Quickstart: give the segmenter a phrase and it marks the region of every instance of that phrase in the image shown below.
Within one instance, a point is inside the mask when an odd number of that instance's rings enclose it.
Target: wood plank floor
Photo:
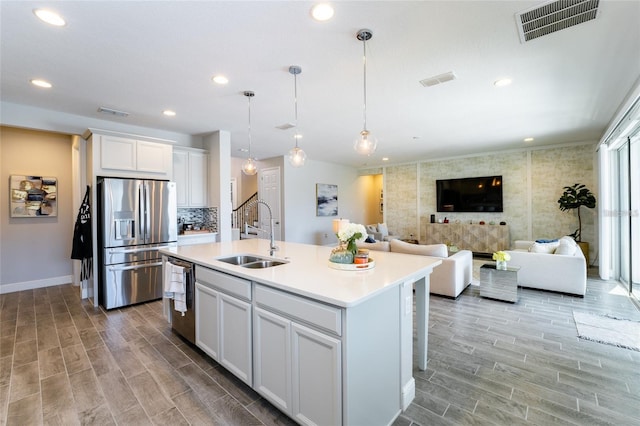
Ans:
[[[79,299],[76,288],[66,285],[0,295],[0,425],[85,424],[115,424],[124,425],[167,424],[286,425],[294,423],[198,350],[173,334],[162,317],[160,301],[106,312]],[[395,425],[526,424],[606,424],[625,425],[640,424],[640,352],[577,339],[572,310],[610,314],[638,320],[640,315],[628,298],[618,292],[616,283],[590,278],[585,298],[521,288],[519,303],[512,304],[480,298],[477,286],[469,286],[457,300],[431,296],[428,370],[415,372],[417,395],[412,405],[396,420]]]

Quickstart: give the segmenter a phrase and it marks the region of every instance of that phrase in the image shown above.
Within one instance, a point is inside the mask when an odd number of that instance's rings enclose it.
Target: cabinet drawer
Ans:
[[[211,286],[226,293],[251,302],[251,281],[247,280],[223,273],[196,265],[196,270],[195,275],[197,281],[203,284]]]
[[[299,320],[339,336],[342,336],[342,318],[340,309],[316,302],[283,292],[259,285],[256,285],[254,294],[256,303],[262,307],[278,313],[295,320]]]

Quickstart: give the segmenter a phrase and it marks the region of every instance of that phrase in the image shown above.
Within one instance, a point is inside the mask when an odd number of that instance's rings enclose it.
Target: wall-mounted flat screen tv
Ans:
[[[479,177],[441,180],[436,180],[437,202],[437,212],[503,212],[503,194],[502,187],[503,185],[502,176],[489,176],[485,177]]]

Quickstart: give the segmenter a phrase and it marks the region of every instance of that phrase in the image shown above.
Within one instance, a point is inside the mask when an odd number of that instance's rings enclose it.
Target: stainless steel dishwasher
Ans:
[[[195,269],[194,264],[174,257],[168,257],[167,262],[184,268],[184,274],[187,310],[183,315],[179,312],[175,310],[175,302],[171,298],[170,306],[172,330],[190,342],[195,344],[195,302],[194,298],[195,294]]]

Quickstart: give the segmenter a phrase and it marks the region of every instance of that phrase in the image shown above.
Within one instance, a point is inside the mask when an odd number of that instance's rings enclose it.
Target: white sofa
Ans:
[[[398,252],[399,253],[428,256],[441,259],[443,263],[435,268],[430,276],[430,293],[455,298],[472,282],[473,265],[472,252],[468,250],[461,250],[451,256],[447,255],[447,248],[445,244],[422,245],[411,244],[397,239],[392,240],[372,243],[358,243],[358,248],[367,248],[372,250]]]
[[[545,249],[545,244],[537,244],[532,241],[515,241],[513,250],[507,251],[511,258],[508,262],[509,265],[520,266],[518,273],[518,285],[533,288],[573,294],[584,296],[586,291],[587,270],[585,257],[577,244],[569,237],[564,237],[560,239],[566,247],[575,246],[571,254],[558,254],[562,251],[554,247],[550,242]]]

